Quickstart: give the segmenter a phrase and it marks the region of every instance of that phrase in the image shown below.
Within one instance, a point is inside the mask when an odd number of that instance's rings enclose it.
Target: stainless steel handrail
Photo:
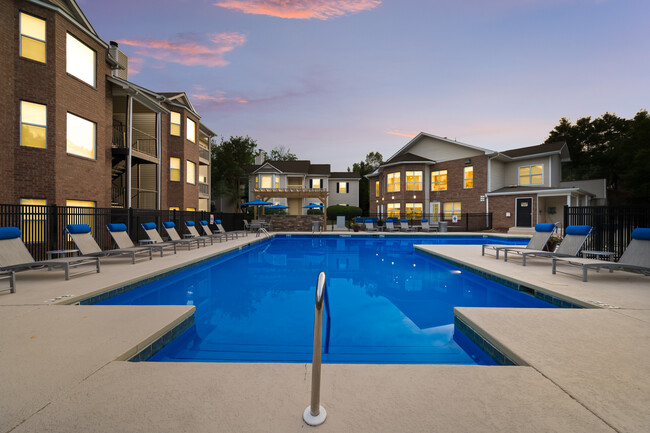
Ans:
[[[326,276],[325,272],[320,272],[318,278],[315,299],[314,331],[313,342],[313,350],[311,390],[311,404],[305,410],[303,414],[304,421],[311,426],[316,426],[321,424],[325,421],[327,414],[325,410],[320,404],[321,357],[322,347],[322,326],[323,306],[326,295]]]

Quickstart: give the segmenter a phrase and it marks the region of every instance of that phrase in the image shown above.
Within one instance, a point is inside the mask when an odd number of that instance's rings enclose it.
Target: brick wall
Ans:
[[[521,194],[523,195],[489,196],[489,202],[490,210],[493,214],[493,228],[496,230],[503,230],[516,226],[516,198],[532,198],[532,225],[534,226],[538,221],[537,198],[535,194]],[[510,217],[505,216],[509,211]]]
[[[170,115],[163,115],[162,132],[164,138],[163,143],[163,158],[161,162],[163,188],[165,191],[161,201],[163,209],[172,206],[177,206],[184,210],[189,207],[198,209],[198,200],[199,190],[198,181],[199,159],[198,129],[199,121],[194,115],[182,108],[165,104],[166,108],[172,111],[181,113],[182,118],[181,123],[181,136],[174,136],[170,134]],[[171,182],[169,172],[169,158],[174,157],[181,159],[181,182]],[[197,126],[196,139],[195,144],[186,139],[186,122],[188,117],[194,121]],[[187,161],[195,162],[195,178],[196,182],[194,185],[187,183]],[[164,141],[166,139],[166,146]]]
[[[323,223],[324,215],[270,215],[262,217],[264,220],[270,223],[270,230],[275,232],[280,231],[312,231],[312,221],[320,221],[321,230],[323,230]]]

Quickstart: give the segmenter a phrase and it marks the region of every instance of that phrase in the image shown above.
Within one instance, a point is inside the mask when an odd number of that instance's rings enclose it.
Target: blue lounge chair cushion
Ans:
[[[643,240],[650,240],[650,228],[635,228],[637,229],[633,230],[632,235],[631,234],[632,239]]]
[[[142,226],[145,230],[156,229],[156,224],[152,222],[148,223],[143,223]]]
[[[79,234],[90,233],[91,231],[91,227],[87,224],[70,224],[66,226],[66,230],[71,234]]]
[[[540,223],[535,226],[535,231],[540,232],[551,232],[555,229],[556,225],[553,223]]]
[[[400,219],[400,222],[408,222],[408,219]]]
[[[164,222],[163,224],[165,228],[175,228],[175,224],[172,222]]]
[[[127,231],[127,226],[124,224],[108,224],[107,227],[110,232],[123,232]]]
[[[221,224],[222,223],[221,220],[215,220],[215,224]]]
[[[194,226],[195,224],[195,222],[193,221],[187,221],[185,222],[186,226]]]
[[[428,222],[428,219],[424,218],[426,219],[421,219],[421,222]]]
[[[208,222],[205,220],[201,220],[200,223],[202,225],[208,225]]]
[[[566,228],[566,234],[569,235],[587,235],[591,232],[592,227],[588,225],[576,225],[574,226],[570,226]]]
[[[0,230],[0,240],[9,239],[20,238],[21,236],[21,232],[18,228],[14,227],[1,227]]]

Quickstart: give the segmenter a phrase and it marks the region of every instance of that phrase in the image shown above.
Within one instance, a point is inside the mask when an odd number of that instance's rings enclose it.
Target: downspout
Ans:
[[[127,165],[126,169],[127,177],[126,206],[129,210],[132,206],[132,140],[132,113],[133,103],[132,96],[128,94],[127,98],[128,102],[128,116],[127,120],[128,134],[128,144]]]
[[[161,172],[162,155],[161,151],[162,147],[161,142],[162,133],[161,124],[161,119],[162,117],[160,112],[156,113],[157,127],[157,154],[158,158],[157,171],[157,209],[160,210],[161,208],[161,199],[162,187]]]

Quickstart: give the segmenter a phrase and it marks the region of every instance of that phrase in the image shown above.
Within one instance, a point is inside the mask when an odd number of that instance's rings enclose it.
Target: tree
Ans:
[[[265,151],[261,151],[265,157],[264,159],[270,161],[295,161],[299,159],[295,154],[291,153],[290,149],[283,146],[277,146],[268,153]]]
[[[383,162],[383,156],[378,152],[369,152],[366,156],[365,160],[358,163],[354,163],[351,171],[348,166],[348,172],[352,171],[360,174],[361,177],[359,189],[359,207],[361,208],[364,215],[369,215],[369,181],[365,176],[375,171]]]
[[[255,156],[259,153],[257,149],[257,142],[248,136],[244,137],[240,136],[235,137],[231,136],[227,141],[222,138],[218,145],[213,143],[211,155],[212,169],[212,193],[215,198],[221,195],[229,197],[235,205],[236,211],[240,212],[240,197],[245,195],[245,186],[247,186],[247,182],[242,184],[242,179],[246,179],[248,175],[245,167],[254,163]]]

